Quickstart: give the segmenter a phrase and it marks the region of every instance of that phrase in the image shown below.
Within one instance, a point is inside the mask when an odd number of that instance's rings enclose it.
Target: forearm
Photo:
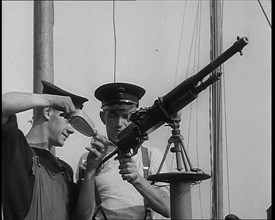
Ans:
[[[149,206],[151,208],[158,213],[164,216],[165,217],[170,217],[170,198],[168,194],[164,191],[152,185],[145,179],[141,176],[137,176],[139,177],[132,183],[133,185],[139,192],[142,195]]]
[[[91,219],[95,211],[96,207],[95,184],[96,170],[99,163],[105,155],[109,143],[106,137],[98,134],[92,138],[90,144],[92,145],[85,148],[89,151],[86,161],[85,168],[85,174],[83,182],[81,188],[80,186],[80,191],[76,207],[75,215],[77,220],[82,220]]]
[[[92,216],[96,207],[95,198],[95,171],[90,171],[92,172],[86,172],[85,175],[84,179],[81,186],[80,190],[76,207],[75,216],[77,220],[86,220],[91,219]]]
[[[2,116],[8,116],[17,113],[21,112],[38,107],[42,107],[49,106],[50,104],[49,95],[45,94],[36,94],[20,92],[10,92],[2,95]]]

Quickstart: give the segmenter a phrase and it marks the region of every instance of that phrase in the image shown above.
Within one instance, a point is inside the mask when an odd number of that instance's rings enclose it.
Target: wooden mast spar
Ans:
[[[211,93],[211,102],[210,104],[212,112],[211,113],[211,124],[212,126],[210,131],[211,135],[212,155],[213,159],[212,162],[212,193],[212,219],[223,219],[223,153],[222,124],[222,80],[218,80],[215,84],[211,85],[210,89]],[[222,52],[223,31],[222,28],[223,19],[222,10],[222,1],[212,0],[210,2],[210,57],[211,61],[215,60]],[[213,74],[222,73],[222,67],[220,66],[213,71]]]
[[[33,29],[33,93],[42,93],[42,85],[41,80],[45,80],[53,83],[54,79],[53,49],[53,34],[54,16],[53,1],[34,1],[33,6],[33,13],[34,11],[33,18],[34,22]],[[35,118],[39,112],[35,110],[33,112],[33,118]],[[55,149],[53,146],[51,153],[55,154]]]

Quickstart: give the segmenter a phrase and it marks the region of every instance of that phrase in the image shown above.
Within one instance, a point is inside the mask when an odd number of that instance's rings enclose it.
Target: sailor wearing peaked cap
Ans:
[[[137,151],[135,155],[127,152],[122,152],[123,150],[128,151],[125,147],[121,152],[118,148],[122,142],[128,147],[132,147],[132,137],[134,137],[132,127],[137,128],[130,119],[139,104],[139,100],[144,96],[145,90],[139,86],[127,83],[110,83],[103,85],[96,89],[94,94],[96,98],[102,102],[102,111],[100,111],[100,116],[101,120],[105,126],[109,143],[107,149],[107,158],[114,153],[118,152],[117,160],[108,160],[97,175],[93,175],[90,180],[95,180],[96,185],[88,184],[87,191],[90,186],[91,192],[96,192],[96,194],[88,194],[96,199],[86,199],[82,207],[83,213],[89,213],[90,207],[96,207],[96,210],[89,215],[90,219],[155,219],[150,217],[150,211],[144,201],[149,201],[148,205],[151,209],[168,218],[170,211],[169,185],[161,183],[161,187],[155,186],[147,182],[145,174],[150,175],[156,173],[163,157],[161,151],[153,147],[140,146],[142,151]],[[132,132],[130,134],[131,138],[125,138],[121,143],[119,138],[128,132]],[[81,156],[79,165],[86,160],[87,154]],[[161,172],[166,172],[165,163]],[[93,141],[92,145],[97,143]],[[91,188],[92,186],[97,188]]]
[[[49,82],[42,80],[43,87],[43,91],[41,91],[45,94],[57,95],[66,96],[70,96],[74,105],[75,105],[75,108],[80,109],[84,108],[83,107],[83,103],[87,101],[88,101],[88,99],[84,97],[79,96],[64,90],[60,88]]]
[[[101,86],[96,89],[94,94],[96,98],[102,102],[102,108],[103,110],[112,109],[127,109],[131,107],[138,107],[139,103],[139,101],[143,96],[145,93],[145,89],[139,86],[133,84],[127,83],[117,82],[115,83],[108,83]]]
[[[114,143],[115,143],[119,140],[118,134],[129,125],[130,121],[129,120],[132,114],[132,113],[136,111],[139,105],[139,101],[143,96],[145,94],[145,90],[141,87],[133,84],[121,82],[115,82],[113,83],[109,83],[102,85],[96,89],[94,94],[96,98],[102,102],[102,106],[101,107],[103,111],[100,111],[99,113],[101,120],[106,127],[108,139]]]
[[[66,141],[74,131],[72,122],[73,118],[69,115],[70,118],[65,118],[64,113],[72,113],[73,116],[77,110],[82,112],[83,103],[89,100],[68,92],[46,81],[42,81],[44,94],[36,94],[25,92],[9,92],[2,95],[2,137],[2,151],[5,157],[2,157],[2,164],[4,172],[2,176],[4,181],[2,191],[4,194],[2,198],[3,206],[3,218],[6,219],[72,219],[76,195],[75,184],[73,180],[73,171],[71,166],[51,153],[52,147],[63,147]],[[32,126],[26,135],[19,129],[16,114],[29,110],[37,110]],[[59,110],[64,108],[65,111]],[[72,97],[70,101],[68,97]]]

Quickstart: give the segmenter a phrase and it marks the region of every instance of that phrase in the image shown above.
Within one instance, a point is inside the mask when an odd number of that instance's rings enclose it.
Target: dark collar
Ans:
[[[39,156],[40,163],[45,167],[54,172],[62,172],[62,168],[58,162],[59,159],[53,155],[52,154],[50,151],[43,149],[32,147],[32,148],[35,152],[37,156]]]

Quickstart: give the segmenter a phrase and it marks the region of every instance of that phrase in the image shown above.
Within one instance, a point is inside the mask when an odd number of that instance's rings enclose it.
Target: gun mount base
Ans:
[[[187,172],[172,172],[168,173],[161,173],[154,175],[148,176],[148,180],[156,182],[166,182],[170,183],[170,201],[171,219],[192,219],[192,215],[191,192],[191,186],[192,182],[202,181],[210,178],[210,175],[205,173]]]

